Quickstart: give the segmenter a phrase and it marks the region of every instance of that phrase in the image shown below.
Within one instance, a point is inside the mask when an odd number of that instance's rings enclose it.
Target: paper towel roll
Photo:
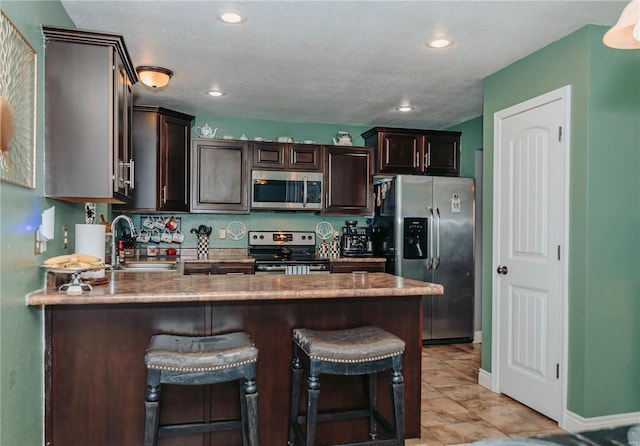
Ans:
[[[75,253],[86,254],[99,257],[103,263],[105,259],[105,244],[106,238],[104,225],[98,224],[76,224],[75,229]],[[104,270],[83,273],[82,277],[104,277],[105,273]]]

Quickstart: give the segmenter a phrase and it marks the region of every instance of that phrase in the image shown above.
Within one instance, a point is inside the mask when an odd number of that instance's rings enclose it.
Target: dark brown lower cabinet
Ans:
[[[224,262],[216,263],[196,263],[188,262],[184,264],[184,275],[213,275],[220,274],[218,275],[234,274],[254,274],[254,263],[228,263]]]
[[[419,437],[420,431],[421,334],[421,297],[388,298],[328,299],[281,302],[277,301],[225,303],[51,306],[46,308],[46,445],[138,446],[142,444],[144,425],[144,397],[146,385],[145,350],[151,335],[158,333],[204,335],[243,330],[250,334],[259,350],[257,383],[259,392],[259,438],[262,445],[283,445],[287,443],[291,349],[291,334],[294,327],[333,329],[375,324],[401,337],[407,343],[404,357],[405,407],[407,438]],[[161,402],[161,423],[225,419],[239,415],[239,391],[236,382],[210,386],[164,386]],[[320,408],[350,407],[365,402],[365,384],[360,378],[321,376]],[[236,431],[160,438],[159,446],[241,445],[241,439]],[[322,444],[347,442],[367,438],[367,420],[334,423],[331,428],[320,428],[318,442]],[[378,381],[381,411],[391,419],[391,399],[386,376]]]
[[[330,267],[330,273],[341,273],[364,272],[385,272],[385,262],[331,262]]]

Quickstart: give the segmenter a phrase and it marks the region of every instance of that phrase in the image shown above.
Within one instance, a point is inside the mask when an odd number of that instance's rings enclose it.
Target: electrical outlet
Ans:
[[[63,249],[67,249],[68,247],[68,231],[66,226],[62,226],[62,230],[63,236],[62,234],[63,242]]]
[[[218,231],[218,238],[221,239],[226,239],[226,228],[219,228]]]

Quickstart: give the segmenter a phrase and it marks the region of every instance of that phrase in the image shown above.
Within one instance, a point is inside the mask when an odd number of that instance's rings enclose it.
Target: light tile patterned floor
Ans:
[[[481,344],[449,344],[443,345],[424,346],[422,354],[422,374],[421,439],[407,440],[406,446],[427,446],[462,445],[489,438],[522,437],[546,434],[563,433],[556,422],[503,395],[496,394],[476,383],[480,362]]]

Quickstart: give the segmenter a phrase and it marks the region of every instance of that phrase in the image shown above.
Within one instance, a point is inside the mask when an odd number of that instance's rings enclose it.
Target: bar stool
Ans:
[[[364,445],[404,445],[405,435],[404,408],[404,384],[401,372],[402,360],[405,344],[400,338],[375,326],[366,326],[351,329],[339,330],[313,330],[301,328],[293,330],[294,354],[292,365],[292,375],[289,446],[294,446],[297,440],[301,440],[305,446],[314,446],[317,422],[369,417],[369,441],[348,444],[351,446]],[[318,407],[320,388],[319,374],[344,375],[364,375],[368,376],[369,392],[369,405],[366,409],[324,413],[318,414]],[[392,391],[394,418],[393,425],[377,411],[377,384],[376,373],[391,369],[390,383]],[[309,374],[307,382],[307,414],[299,415],[299,409],[302,375],[305,365]],[[377,423],[396,436],[394,440],[377,440]],[[306,423],[306,432],[302,431],[301,425]]]
[[[248,335],[244,331],[213,336],[195,337],[160,334],[152,336],[145,357],[148,375],[145,399],[146,414],[144,440],[144,446],[155,446],[159,436],[189,434],[225,430],[242,429],[243,446],[258,446],[257,423],[257,385],[255,381],[258,351]],[[194,385],[202,385],[226,382],[239,379],[240,387],[240,396],[241,418],[236,420],[166,425],[158,426],[161,384]]]

